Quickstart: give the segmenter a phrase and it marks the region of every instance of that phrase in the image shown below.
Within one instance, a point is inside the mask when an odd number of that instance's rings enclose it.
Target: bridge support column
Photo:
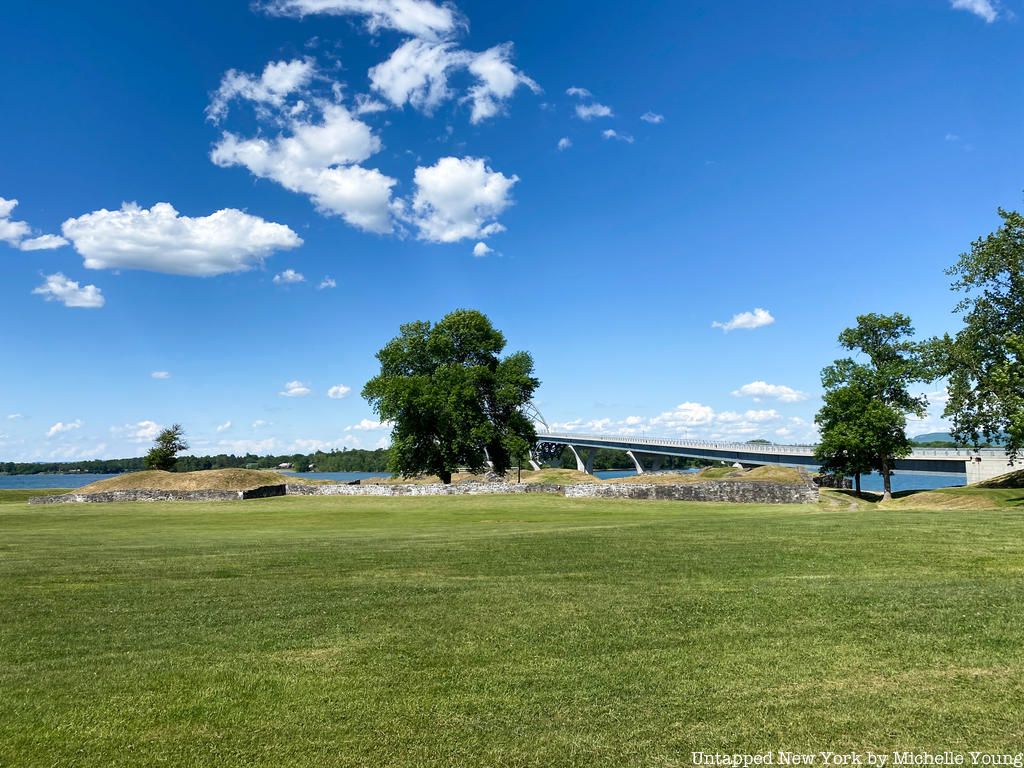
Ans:
[[[542,468],[540,464],[532,454],[529,457],[529,462],[530,466],[534,471],[538,471]]]
[[[651,460],[651,472],[657,472],[662,468],[664,461],[664,456],[657,454],[644,454],[630,450],[626,452],[634,464],[638,475],[643,474],[646,472],[641,461],[641,457],[649,456]]]
[[[640,475],[644,474],[645,471],[641,463],[636,456],[633,451],[626,451],[627,455],[634,463],[637,474]]]
[[[568,444],[568,446],[572,452],[577,462],[577,470],[589,474],[593,474],[593,467],[597,449],[595,448],[586,448],[586,459],[581,458],[580,454],[575,445]]]

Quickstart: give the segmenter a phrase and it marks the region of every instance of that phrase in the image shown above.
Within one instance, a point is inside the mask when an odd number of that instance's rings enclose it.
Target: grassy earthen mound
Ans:
[[[991,479],[977,484],[977,487],[993,489],[1024,489],[1024,470],[1018,470]]]
[[[220,469],[179,473],[155,470],[127,473],[95,482],[75,491],[77,493],[90,494],[117,491],[144,490],[179,491],[243,491],[265,486],[285,484],[289,478],[279,472],[267,470]]]

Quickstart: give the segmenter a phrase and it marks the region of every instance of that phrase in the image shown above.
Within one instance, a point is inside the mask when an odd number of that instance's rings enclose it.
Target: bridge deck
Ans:
[[[606,448],[637,453],[725,461],[723,462],[761,465],[770,464],[810,469],[815,469],[819,466],[814,457],[814,445],[772,445],[707,441],[697,441],[635,436],[590,435],[546,432],[538,434],[538,441],[584,448]],[[977,458],[994,459],[1005,456],[1003,451],[990,449],[975,451],[947,449],[915,449],[910,456],[896,461],[895,472],[922,474],[964,474],[966,463]]]

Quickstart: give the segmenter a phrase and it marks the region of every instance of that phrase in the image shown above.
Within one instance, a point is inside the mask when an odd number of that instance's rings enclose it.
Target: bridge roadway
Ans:
[[[659,469],[664,456],[704,459],[753,466],[772,464],[813,470],[818,468],[811,445],[776,445],[688,440],[639,436],[590,435],[544,431],[538,433],[538,443],[549,443],[568,446],[575,454],[578,470],[592,473],[594,456],[598,448],[618,450],[628,453],[641,475],[645,470],[640,458],[653,457],[653,470]],[[905,458],[896,460],[894,472],[935,475],[966,474],[968,483],[976,483],[1014,470],[1003,451],[997,449],[965,450],[918,448]]]

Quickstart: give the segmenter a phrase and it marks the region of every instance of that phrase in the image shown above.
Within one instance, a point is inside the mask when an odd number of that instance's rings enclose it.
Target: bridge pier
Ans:
[[[660,471],[664,463],[664,456],[660,454],[645,454],[631,450],[625,451],[633,462],[638,475],[642,475],[646,472],[641,461],[641,457],[649,456],[651,460],[651,469],[648,471],[656,472]]]
[[[581,458],[580,454],[575,445],[568,444],[569,449],[571,450],[576,460],[577,466],[577,471],[584,472],[588,474],[593,474],[593,469],[594,461],[596,456],[597,448],[589,447],[586,450],[586,459]]]
[[[966,479],[968,485],[979,483],[1014,471],[1016,467],[1004,456],[998,457],[990,457],[979,455],[972,457],[965,462]]]
[[[637,474],[641,475],[645,473],[645,471],[641,463],[638,459],[632,450],[626,452],[627,456],[633,461]]]

